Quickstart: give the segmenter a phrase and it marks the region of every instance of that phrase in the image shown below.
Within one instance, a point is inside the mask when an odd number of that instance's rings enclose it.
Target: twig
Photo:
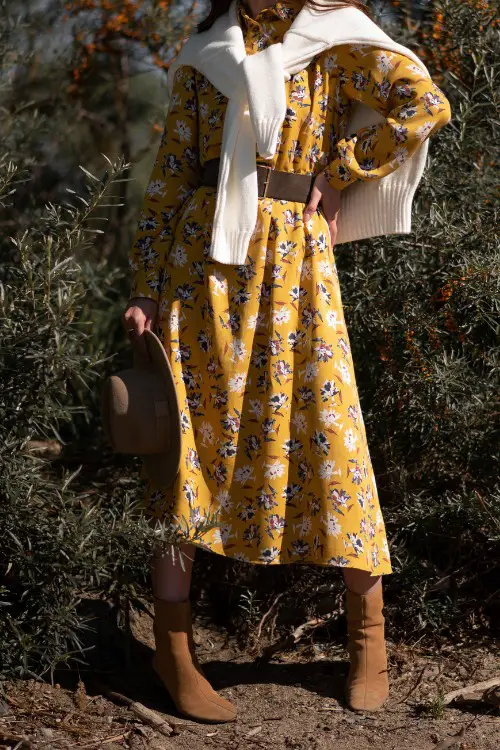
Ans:
[[[414,692],[421,683],[423,679],[424,674],[427,668],[428,667],[424,666],[419,675],[416,682],[415,683],[411,688],[410,690],[404,698],[397,702],[397,704],[401,704],[406,702],[408,699]]]
[[[465,726],[462,726],[461,730],[457,734],[445,739],[433,748],[433,750],[449,750],[454,747],[458,740],[464,737],[466,732],[473,727],[480,717],[478,715],[473,717],[469,723]],[[487,711],[486,715],[490,714],[497,707],[493,707],[488,711]],[[491,685],[490,689],[496,686]],[[487,688],[486,690],[483,692],[487,692]]]
[[[480,716],[478,713],[477,715],[473,717],[471,721],[465,726],[464,731],[468,731],[471,727],[473,727],[478,720],[479,720]],[[492,708],[487,711],[484,715],[484,716],[488,716],[490,714],[495,710],[496,710],[496,706],[493,706]]]
[[[325,618],[315,618],[304,623],[298,627],[290,634],[281,639],[277,642],[263,649],[260,660],[267,660],[276,653],[281,650],[285,650],[295,645],[302,637],[307,630],[315,629],[322,626],[325,622]]]
[[[94,747],[98,745],[102,745],[107,744],[114,741],[118,741],[126,738],[130,734],[130,730],[126,732],[118,735],[111,736],[105,739],[96,740],[90,743],[82,745],[78,743],[68,746],[71,747],[78,747],[84,750]]]
[[[15,735],[7,734],[0,730],[0,741],[2,744],[9,743],[17,743],[15,747],[21,748],[25,748],[28,750],[33,747],[31,742],[26,736],[20,735]]]
[[[270,721],[280,721],[284,720],[284,716],[282,715],[283,716],[279,716],[263,717],[262,720],[263,722]]]
[[[106,689],[104,689],[104,695],[113,701],[126,705],[131,712],[143,723],[149,726],[164,736],[169,737],[174,733],[174,728],[156,712],[140,703],[129,698],[117,692]]]
[[[266,620],[269,616],[278,602],[285,592],[281,592],[276,596],[267,612],[263,616],[259,624],[257,634],[257,639],[261,639],[262,629],[264,624]]]
[[[6,702],[13,706],[17,708],[21,706],[21,703],[16,700],[8,695],[4,695],[4,698]]]

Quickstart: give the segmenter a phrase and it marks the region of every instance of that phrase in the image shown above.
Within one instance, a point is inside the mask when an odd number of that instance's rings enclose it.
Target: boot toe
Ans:
[[[211,723],[227,723],[235,720],[237,711],[235,706],[220,696],[216,694],[210,697],[203,695],[203,700],[198,699],[195,706],[179,705],[178,710],[193,719],[204,722]]]
[[[203,711],[208,721],[213,721],[228,722],[232,721],[236,718],[237,710],[235,706],[228,700],[224,698],[211,688],[207,689],[208,686],[200,685],[200,699],[199,704],[203,706]]]
[[[209,713],[206,720],[212,723],[227,723],[235,721],[237,713],[236,708],[226,701],[226,705],[222,705],[217,703]]]
[[[350,690],[346,691],[346,698],[349,708],[354,711],[361,712],[374,712],[380,710],[388,698],[388,689],[370,690],[361,689],[359,690]]]
[[[229,701],[219,696],[218,704],[220,708],[226,717],[225,721],[231,721],[235,719],[237,714],[237,710],[235,706]]]

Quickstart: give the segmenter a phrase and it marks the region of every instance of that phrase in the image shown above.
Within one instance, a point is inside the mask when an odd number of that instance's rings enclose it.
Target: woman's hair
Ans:
[[[209,15],[196,26],[196,33],[204,31],[210,28],[216,20],[228,10],[231,0],[211,0],[211,7]],[[363,12],[370,18],[372,18],[365,4],[359,0],[342,0],[339,2],[333,0],[329,3],[324,1],[317,5],[314,0],[305,0],[304,5],[308,5],[317,10],[329,10],[335,7],[339,8],[346,7],[354,7]]]

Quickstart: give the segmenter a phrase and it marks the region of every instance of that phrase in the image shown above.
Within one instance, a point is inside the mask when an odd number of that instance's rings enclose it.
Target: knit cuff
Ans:
[[[262,158],[269,159],[273,158],[276,153],[278,145],[278,139],[282,126],[282,119],[276,118],[263,118],[255,121],[256,143],[259,154]]]

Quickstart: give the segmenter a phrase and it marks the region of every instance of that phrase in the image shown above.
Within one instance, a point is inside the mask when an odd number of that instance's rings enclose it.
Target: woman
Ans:
[[[305,68],[285,82],[287,108],[274,158],[256,160],[281,172],[312,176],[308,201],[259,196],[257,220],[244,265],[228,265],[212,260],[209,253],[217,184],[207,178],[207,164],[220,156],[226,99],[197,68],[184,64],[177,69],[164,130],[131,252],[134,286],[122,322],[137,347],[144,329],[153,327],[163,342],[172,364],[182,416],[183,458],[172,488],[149,486],[145,503],[150,519],[168,520],[178,531],[184,566],[174,554],[153,560],[156,653],[154,665],[181,713],[202,721],[232,721],[237,709],[215,692],[204,677],[194,651],[189,600],[192,563],[198,543],[215,553],[256,564],[308,563],[342,568],[347,591],[346,604],[351,665],[346,688],[347,702],[353,710],[378,710],[389,695],[381,577],[392,572],[390,558],[357,390],[334,256],[341,193],[359,181],[380,179],[394,172],[427,138],[450,120],[449,105],[442,91],[406,56],[369,45],[339,44],[315,56]],[[281,40],[304,5],[304,0],[235,0],[247,56]],[[356,101],[380,112],[384,121],[344,136],[348,112]],[[228,0],[214,0],[211,13],[197,31],[207,29],[228,9]],[[361,2],[343,3],[365,11]]]

